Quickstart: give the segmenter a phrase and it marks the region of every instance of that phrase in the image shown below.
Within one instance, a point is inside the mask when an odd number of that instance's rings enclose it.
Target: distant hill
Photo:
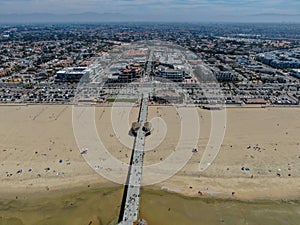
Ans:
[[[107,22],[130,21],[134,21],[136,16],[128,14],[112,13],[106,13],[84,12],[86,13],[74,14],[67,14],[63,15],[59,14],[43,13],[19,14],[5,14],[7,15],[1,14],[0,17],[0,23],[36,23],[59,22]]]
[[[246,14],[242,17],[233,15],[229,16],[217,16],[213,18],[209,19],[201,19],[201,15],[192,14],[188,17],[185,16],[185,14],[179,15],[178,14],[170,16],[169,14],[163,14],[157,13],[153,15],[149,14],[140,12],[131,13],[131,12],[126,11],[123,13],[108,13],[86,12],[74,14],[74,13],[61,14],[49,13],[41,13],[19,14],[0,14],[0,23],[70,23],[78,23],[101,22],[266,22],[270,23],[279,22],[295,22],[299,23],[300,19],[300,14],[288,14],[268,13]]]

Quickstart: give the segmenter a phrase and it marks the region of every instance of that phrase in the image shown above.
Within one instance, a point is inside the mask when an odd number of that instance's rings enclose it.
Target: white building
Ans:
[[[56,81],[61,82],[79,82],[82,78],[87,80],[92,73],[92,70],[91,70],[86,67],[69,67],[57,72],[56,77]]]
[[[291,75],[295,77],[300,79],[300,69],[293,69],[291,73]]]

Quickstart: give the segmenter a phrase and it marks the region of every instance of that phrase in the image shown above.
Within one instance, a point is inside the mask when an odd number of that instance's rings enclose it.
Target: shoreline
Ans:
[[[66,196],[72,194],[77,194],[81,192],[91,192],[104,189],[111,190],[120,189],[124,190],[124,185],[117,184],[110,182],[99,181],[97,174],[90,180],[87,179],[85,185],[79,182],[73,183],[69,182],[72,179],[66,180],[58,185],[44,185],[32,187],[28,186],[20,186],[16,187],[10,186],[0,186],[0,201],[15,200],[26,200],[30,201],[33,200],[53,198]],[[187,199],[213,199],[217,200],[246,202],[277,201],[300,201],[300,193],[296,192],[298,191],[297,187],[287,192],[278,192],[278,195],[268,196],[266,193],[270,190],[264,190],[264,192],[260,192],[244,194],[238,189],[231,189],[236,191],[233,196],[230,191],[216,191],[217,187],[211,187],[211,189],[201,189],[201,194],[198,192],[181,191],[177,186],[165,186],[161,184],[155,184],[157,185],[146,186],[142,186],[142,190],[147,190],[151,192],[168,193],[183,197]],[[288,181],[286,183],[288,186]],[[298,181],[300,181],[299,177]],[[278,188],[278,190],[282,188]]]
[[[68,189],[64,188],[51,189],[46,192],[44,187],[34,189],[29,191],[24,189],[24,191],[20,190],[13,192],[6,193],[1,192],[0,202],[16,200],[27,201],[31,201],[56,198],[61,197],[72,195],[76,195],[81,193],[96,192],[100,190],[114,190],[121,189],[123,192],[124,186],[107,184],[103,186],[99,186],[98,184],[91,184],[90,188],[87,189],[85,186],[74,186]],[[300,196],[293,196],[278,198],[243,198],[233,197],[222,195],[209,194],[199,195],[188,195],[164,188],[152,187],[142,187],[142,195],[145,190],[152,193],[169,194],[184,198],[187,200],[204,200],[228,201],[235,202],[233,201],[249,203],[272,202],[296,202],[300,203]]]
[[[186,225],[202,224],[203,215],[207,216],[209,221],[204,223],[209,225],[222,224],[226,221],[230,224],[238,224],[243,220],[247,219],[255,224],[262,220],[278,225],[287,218],[295,224],[299,221],[299,214],[300,200],[270,200],[266,199],[252,200],[225,199],[205,197],[201,198],[195,197],[188,197],[174,193],[167,192],[162,190],[154,190],[145,186],[142,190],[141,200],[140,217],[145,219],[150,224],[164,225],[166,220],[175,225],[188,224]],[[20,225],[39,224],[68,224],[72,225],[91,224],[117,224],[117,219],[119,215],[123,189],[120,185],[116,187],[97,187],[87,190],[80,190],[68,192],[62,195],[55,195],[41,198],[27,199],[0,200],[0,210],[1,212],[0,223]],[[277,223],[274,223],[274,215],[276,215]]]

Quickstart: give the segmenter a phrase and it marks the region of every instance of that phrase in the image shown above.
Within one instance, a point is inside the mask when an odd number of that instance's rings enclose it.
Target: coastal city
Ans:
[[[252,23],[148,22],[105,22],[42,23],[45,19],[93,18],[100,14],[92,13],[53,16],[33,13],[28,15],[7,15],[11,23],[1,23],[6,17],[0,15],[0,219],[0,225],[230,225],[266,225],[298,225],[300,220],[300,163],[299,142],[300,122],[300,23]],[[29,18],[40,16],[42,21],[33,23],[12,23],[19,18]],[[85,0],[72,3],[84,8],[98,1]],[[110,1],[121,6],[139,1]],[[195,1],[171,1],[181,6]],[[45,1],[34,1],[33,7],[49,0]],[[3,6],[15,5],[11,2],[0,3]],[[107,13],[101,16],[108,17],[119,15]],[[223,5],[226,1],[210,1]],[[167,3],[160,2],[159,7]]]
[[[294,0],[98,0],[0,0],[0,225],[300,225],[300,214],[300,0]]]
[[[187,101],[179,94],[170,94],[167,98],[160,98],[156,95],[152,95],[152,100],[161,104],[176,102],[181,103],[190,103],[200,105],[210,104],[243,105],[255,104],[264,105],[281,105],[288,106],[299,105],[300,95],[300,41],[296,31],[300,26],[296,24],[291,26],[285,25],[278,27],[269,26],[264,31],[260,24],[249,24],[249,30],[238,24],[210,24],[198,26],[191,24],[140,24],[114,24],[77,25],[0,25],[0,101],[5,104],[24,103],[71,104],[75,101],[88,101],[101,104],[107,104],[113,101],[125,87],[131,93],[129,89],[135,90],[140,84],[155,80],[164,79],[164,83],[169,83],[179,87],[189,96]],[[133,46],[141,41],[164,42],[186,50],[184,57],[174,51],[172,57],[165,56],[162,49],[152,52],[146,44]],[[93,96],[83,96],[76,98],[80,83],[87,83],[95,89],[101,87],[101,91],[96,91]],[[212,96],[208,97],[206,93],[211,92],[217,84],[222,93],[222,98]],[[127,48],[120,59],[115,60],[121,48]],[[195,63],[195,58],[199,66],[192,68]],[[279,31],[277,36],[274,30]]]

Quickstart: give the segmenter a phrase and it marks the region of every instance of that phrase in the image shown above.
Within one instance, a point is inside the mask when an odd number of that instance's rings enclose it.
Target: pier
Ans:
[[[140,195],[142,179],[142,174],[144,158],[145,139],[147,132],[144,131],[143,127],[147,120],[149,95],[148,93],[144,93],[142,97],[138,121],[141,127],[137,130],[135,139],[133,149],[127,180],[124,192],[123,200],[119,220],[119,225],[133,225],[138,219],[139,213]]]

